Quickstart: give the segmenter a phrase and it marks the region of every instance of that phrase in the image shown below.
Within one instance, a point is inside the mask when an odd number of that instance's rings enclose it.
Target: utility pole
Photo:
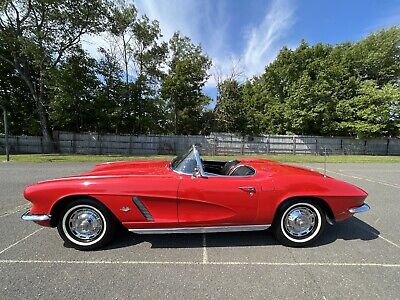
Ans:
[[[4,124],[5,140],[5,144],[6,160],[9,161],[9,147],[8,134],[8,130],[7,115],[6,110],[4,106],[0,105],[0,106],[3,110],[4,120]]]

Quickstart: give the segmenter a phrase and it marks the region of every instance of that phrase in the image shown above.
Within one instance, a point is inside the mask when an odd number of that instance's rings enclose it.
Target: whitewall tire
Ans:
[[[67,245],[69,245],[79,250],[93,250],[105,246],[113,238],[116,226],[115,217],[102,204],[92,199],[80,199],[73,201],[66,206],[61,213],[57,228],[60,235]]]
[[[272,226],[273,233],[277,240],[284,245],[292,247],[300,247],[307,246],[315,242],[319,238],[323,231],[326,223],[326,216],[320,205],[314,200],[294,199],[284,203],[280,208],[275,217],[273,227]]]

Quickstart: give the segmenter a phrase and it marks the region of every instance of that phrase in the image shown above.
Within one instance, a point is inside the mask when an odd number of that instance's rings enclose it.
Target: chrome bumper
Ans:
[[[358,207],[354,207],[349,209],[349,212],[353,214],[358,213],[360,213],[368,211],[370,208],[371,207],[367,204],[364,204]]]
[[[29,212],[31,211],[27,211],[21,216],[22,220],[29,221],[46,221],[51,220],[51,216],[49,215],[33,215]]]

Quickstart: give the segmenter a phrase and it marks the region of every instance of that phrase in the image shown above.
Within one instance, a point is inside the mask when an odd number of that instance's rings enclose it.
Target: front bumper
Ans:
[[[51,220],[51,216],[49,215],[35,215],[31,214],[29,210],[26,212],[21,216],[22,220],[29,221],[39,222],[42,221],[49,221]]]
[[[353,214],[358,213],[360,213],[368,211],[370,208],[370,206],[369,205],[364,203],[363,205],[356,207],[351,208],[350,207],[349,212]]]

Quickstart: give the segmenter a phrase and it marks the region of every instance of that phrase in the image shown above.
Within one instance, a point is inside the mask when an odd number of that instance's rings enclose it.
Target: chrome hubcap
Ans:
[[[291,235],[295,237],[302,237],[307,235],[312,232],[315,227],[316,223],[316,213],[312,210],[306,207],[296,207],[289,211],[286,216],[284,220],[284,225],[287,232]]]
[[[88,241],[95,239],[102,231],[103,227],[103,222],[100,215],[95,211],[89,208],[84,208],[76,210],[72,213],[69,219],[68,224],[70,230],[73,235],[79,239],[83,240]]]

